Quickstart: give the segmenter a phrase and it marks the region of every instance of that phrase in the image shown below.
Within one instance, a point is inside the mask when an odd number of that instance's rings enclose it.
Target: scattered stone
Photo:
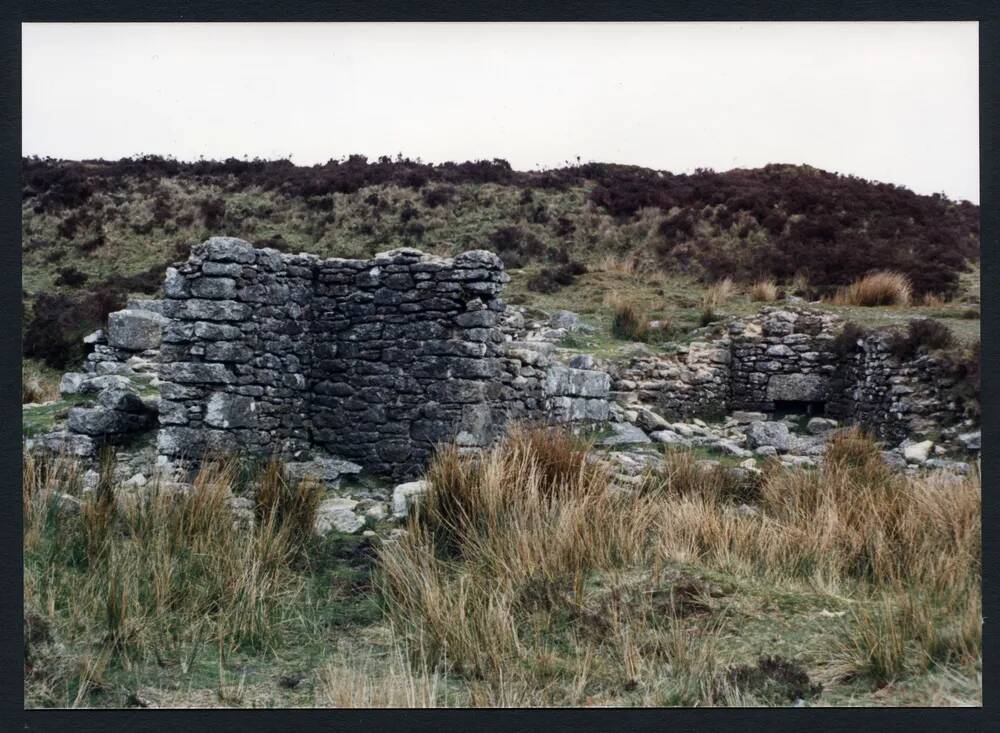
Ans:
[[[627,423],[613,423],[609,425],[612,434],[600,438],[597,442],[598,445],[609,446],[650,443],[651,441],[645,432],[637,426]]]
[[[148,482],[148,478],[141,472],[135,474],[124,482],[123,486],[127,488],[143,488]]]
[[[788,426],[782,422],[764,421],[753,421],[746,432],[748,445],[753,448],[764,446],[774,447],[779,452],[787,452],[790,446],[790,438]]]
[[[566,310],[555,310],[549,318],[549,324],[554,328],[564,329],[569,332],[584,330],[589,330],[577,314]]]
[[[688,445],[688,440],[672,430],[659,430],[650,433],[649,436],[654,442],[673,445]]]
[[[374,522],[384,521],[389,515],[389,511],[387,505],[382,502],[377,502],[365,511],[365,517]]]
[[[906,468],[907,463],[903,456],[899,452],[893,451],[882,451],[881,455],[884,462],[889,466],[893,468]]]
[[[807,422],[806,429],[811,435],[821,435],[829,432],[838,427],[838,422],[832,419],[820,417],[813,417]]]
[[[981,451],[981,430],[976,431],[960,434],[958,435],[958,439],[965,449],[971,451]]]
[[[748,458],[752,456],[752,452],[737,445],[733,442],[729,440],[719,440],[714,443],[712,447],[731,455],[741,458]]]
[[[649,409],[644,407],[637,407],[635,411],[636,413],[636,424],[645,431],[655,431],[667,429],[671,427],[671,423],[661,416]]]
[[[406,517],[410,510],[419,502],[421,497],[427,492],[429,484],[426,480],[418,480],[397,485],[393,490],[392,503],[393,515],[399,519]]]
[[[247,528],[253,526],[255,519],[255,503],[251,498],[243,496],[233,496],[226,499],[226,502],[233,516],[234,525],[239,528]]]
[[[902,448],[904,457],[907,463],[917,464],[921,464],[927,461],[931,450],[934,444],[930,439],[915,443],[911,443]]]
[[[58,513],[67,516],[78,515],[82,510],[82,502],[77,498],[65,493],[55,492],[52,496],[52,504]]]
[[[766,421],[768,416],[763,413],[751,411],[736,410],[731,413],[730,416],[737,424],[747,424],[758,421]]]
[[[938,469],[961,475],[967,475],[971,469],[970,464],[965,462],[933,458],[926,460],[924,464],[927,468]]]
[[[782,463],[787,466],[796,467],[814,467],[818,465],[817,461],[813,458],[808,456],[792,455],[787,455],[782,457]]]
[[[352,510],[356,502],[351,503],[352,499],[346,502],[342,499],[337,498],[323,501],[318,508],[314,528],[315,533],[322,537],[334,531],[346,534],[354,534],[362,530],[365,525],[364,521],[355,514]]]

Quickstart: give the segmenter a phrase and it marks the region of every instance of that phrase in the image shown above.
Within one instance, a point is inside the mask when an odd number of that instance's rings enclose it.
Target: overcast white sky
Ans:
[[[78,159],[155,153],[179,158],[286,157],[302,165],[358,153],[374,157],[399,153],[431,162],[503,157],[518,169],[557,166],[574,160],[631,163],[683,173],[703,166],[723,170],[775,162],[802,163],[979,202],[977,23],[276,24],[73,24],[23,25],[23,153]]]

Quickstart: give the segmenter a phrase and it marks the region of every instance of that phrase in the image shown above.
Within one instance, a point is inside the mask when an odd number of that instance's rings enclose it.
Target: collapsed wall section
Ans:
[[[771,412],[786,409],[838,418],[861,425],[882,439],[896,442],[911,436],[928,436],[965,418],[965,407],[955,395],[956,378],[943,356],[924,353],[908,360],[892,355],[890,335],[883,331],[869,333],[855,343],[833,348],[844,322],[835,315],[814,310],[767,307],[756,316],[732,322],[723,337],[711,342],[694,342],[684,354],[641,356],[615,368],[613,390],[619,402],[650,405],[668,418],[708,418],[736,410]]]

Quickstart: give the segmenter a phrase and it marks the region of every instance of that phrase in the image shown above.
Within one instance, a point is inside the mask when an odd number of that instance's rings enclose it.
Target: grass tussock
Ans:
[[[680,604],[676,592],[685,586],[676,576],[664,586],[667,568],[697,566],[776,587],[803,588],[860,599],[844,622],[844,632],[826,654],[823,670],[833,678],[875,685],[927,670],[976,669],[981,659],[979,477],[914,479],[890,472],[871,438],[853,429],[835,436],[820,470],[787,470],[769,463],[759,478],[736,483],[725,469],[702,467],[689,452],[671,451],[634,491],[606,491],[608,475],[567,438],[548,432],[518,432],[479,459],[444,450],[429,470],[430,492],[407,536],[382,550],[383,591],[392,621],[409,644],[426,644],[426,662],[492,691],[492,702],[508,704],[574,704],[607,696],[622,700],[621,685],[635,705],[772,704],[771,662],[751,672],[734,674],[726,645],[727,621],[707,594],[696,593]],[[750,500],[760,508],[755,514],[736,511],[737,504]],[[814,683],[794,676],[795,683],[817,695]],[[764,686],[755,690],[739,684],[751,678]]]
[[[755,302],[774,302],[778,296],[778,289],[776,283],[772,280],[759,280],[751,285],[749,289],[749,295],[751,300]]]
[[[702,305],[706,308],[712,308],[724,305],[736,295],[736,286],[731,278],[726,277],[714,283],[707,288],[702,299]]]
[[[144,499],[124,494],[113,484],[113,456],[106,457],[96,489],[82,493],[79,466],[72,460],[24,458],[26,698],[36,705],[86,705],[93,695],[153,668],[214,675],[224,704],[248,694],[223,662],[256,654],[257,664],[286,657],[299,642],[288,629],[306,624],[318,640],[308,704],[341,707],[675,705],[761,705],[868,700],[896,688],[912,703],[975,704],[981,695],[981,481],[977,470],[962,478],[939,473],[917,478],[889,471],[874,440],[854,429],[834,435],[818,469],[787,469],[768,461],[759,475],[707,465],[692,452],[669,449],[638,483],[618,486],[609,465],[579,436],[554,428],[513,428],[497,445],[476,455],[442,446],[427,469],[428,490],[407,521],[405,533],[372,547],[374,575],[352,578],[316,606],[316,618],[303,611],[309,585],[336,586],[354,549],[328,549],[337,561],[317,576],[308,542],[317,499],[312,484],[288,484],[276,462],[250,476],[256,501],[252,526],[236,525],[226,503],[247,469],[236,461],[214,460],[203,467],[189,492],[178,495],[154,490]],[[361,633],[345,634],[329,608],[367,591],[375,615]]]
[[[77,669],[47,663],[39,657],[25,676],[34,704],[77,705],[101,685],[99,677],[110,661],[127,666],[151,662],[188,668],[209,649],[221,658],[242,649],[270,649],[279,643],[294,599],[302,592],[303,580],[292,566],[308,535],[302,532],[315,487],[298,488],[291,494],[310,497],[299,504],[282,504],[277,491],[261,500],[264,507],[253,527],[237,527],[227,503],[240,470],[239,460],[211,462],[200,469],[189,492],[178,494],[154,487],[147,495],[120,494],[112,479],[114,456],[105,456],[96,490],[82,494],[76,462],[66,459],[42,460],[29,453],[23,461],[23,489],[26,614],[39,618],[58,638],[75,640],[77,649],[99,649],[92,659],[89,652],[77,654]]]
[[[649,316],[647,311],[635,302],[625,300],[621,300],[614,305],[611,327],[611,333],[616,338],[629,341],[645,341],[649,334]]]
[[[871,307],[878,306],[908,306],[911,301],[913,289],[910,279],[902,273],[890,271],[880,271],[868,275],[837,291],[832,301],[835,305]]]
[[[34,360],[27,359],[22,361],[21,395],[22,404],[51,402],[60,398],[59,387],[59,374],[55,371]]]

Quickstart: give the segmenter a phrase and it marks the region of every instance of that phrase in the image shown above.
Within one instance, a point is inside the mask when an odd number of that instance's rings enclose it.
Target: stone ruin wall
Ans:
[[[884,440],[898,441],[911,435],[923,435],[961,419],[962,408],[948,392],[955,382],[940,358],[929,354],[904,362],[890,354],[887,333],[874,332],[861,341],[853,354],[837,355],[830,347],[844,323],[835,315],[804,310],[769,307],[754,317],[730,323],[724,336],[711,342],[693,342],[685,353],[672,356],[649,356],[636,358],[614,371],[613,394],[630,397],[659,409],[668,419],[710,417],[736,410],[771,412],[784,403],[814,403],[822,414],[862,425]]]
[[[360,464],[372,472],[398,476],[413,476],[424,466],[436,444],[453,439],[460,446],[487,446],[507,420],[515,418],[564,422],[607,417],[608,376],[602,372],[561,367],[540,351],[512,349],[498,318],[506,309],[498,294],[509,279],[495,254],[479,250],[444,259],[405,249],[379,254],[373,260],[323,259],[309,255],[287,255],[229,238],[214,238],[194,248],[188,261],[168,271],[165,287],[163,338],[161,349],[158,451],[169,457],[196,457],[207,452],[237,450],[300,457],[316,448]]]
[[[40,442],[90,456],[103,443],[127,442],[132,433],[158,426],[157,451],[168,458],[196,458],[211,452],[277,453],[290,460],[310,460],[313,451],[358,463],[369,471],[396,477],[417,475],[438,443],[452,440],[465,448],[488,445],[510,419],[563,424],[620,419],[608,401],[646,404],[668,419],[711,418],[736,410],[769,412],[787,402],[814,403],[822,414],[862,424],[887,441],[928,434],[962,418],[962,407],[949,392],[956,382],[942,359],[928,354],[903,363],[890,354],[886,333],[871,333],[848,355],[837,355],[829,346],[843,326],[838,317],[813,311],[767,306],[755,317],[733,322],[713,340],[692,343],[674,355],[645,355],[595,370],[593,358],[578,354],[567,366],[557,361],[553,342],[532,340],[518,312],[506,308],[499,296],[507,277],[497,256],[480,250],[445,259],[406,249],[379,254],[372,260],[327,259],[254,248],[242,240],[215,237],[195,247],[188,261],[168,270],[163,301],[140,301],[109,317],[107,332],[93,334],[84,374],[66,374],[62,392],[99,394],[96,406],[72,408],[65,433],[46,435]],[[134,374],[147,374],[160,392],[156,401],[121,394]]]

